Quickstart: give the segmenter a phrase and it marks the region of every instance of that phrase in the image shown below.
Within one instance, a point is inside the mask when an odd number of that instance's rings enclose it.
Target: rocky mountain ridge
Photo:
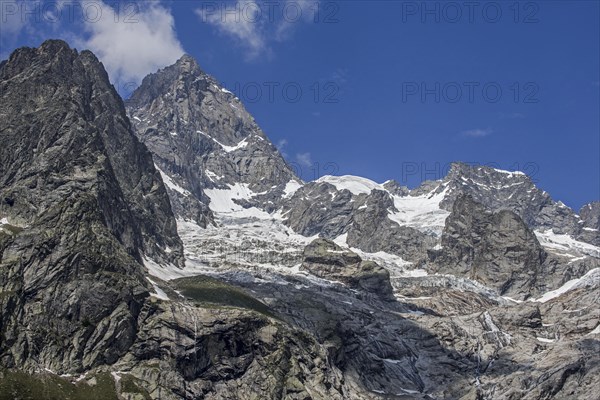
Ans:
[[[139,138],[153,152],[155,162],[165,178],[177,216],[194,220],[203,226],[214,222],[206,190],[234,188],[239,191],[256,193],[269,192],[269,197],[276,198],[282,194],[290,181],[300,182],[236,97],[230,92],[217,84],[216,80],[202,71],[194,59],[186,55],[174,64],[146,77],[127,102],[128,111]],[[268,199],[262,199],[263,206],[267,203]]]
[[[124,107],[93,54],[72,50],[62,41],[47,41],[39,49],[19,49],[0,68],[2,139],[0,179],[3,183],[0,210],[0,391],[16,398],[38,398],[54,391],[57,398],[116,398],[175,399],[283,398],[288,399],[563,399],[592,398],[598,384],[600,261],[595,204],[583,208],[579,215],[549,197],[522,174],[456,163],[445,178],[409,190],[392,181],[379,184],[360,177],[325,177],[307,184],[298,179],[237,98],[202,71],[190,55],[147,77]]]

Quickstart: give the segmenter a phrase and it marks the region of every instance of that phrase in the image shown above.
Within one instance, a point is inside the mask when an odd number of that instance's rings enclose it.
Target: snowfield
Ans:
[[[340,176],[336,176],[326,175],[315,181],[318,183],[328,183],[334,185],[338,191],[345,190],[349,190],[353,195],[366,194],[370,194],[374,189],[386,191],[384,187],[369,179],[350,175]]]
[[[534,231],[535,234],[540,244],[548,250],[558,254],[574,258],[581,257],[581,254],[594,257],[600,257],[600,248],[591,244],[575,240],[571,236],[564,234],[555,234],[552,229],[544,231]]]
[[[539,298],[532,301],[544,303],[560,296],[565,293],[579,288],[599,286],[600,282],[600,268],[596,268],[589,271],[583,276],[580,278],[574,279],[567,282],[562,286],[555,290],[549,291]]]

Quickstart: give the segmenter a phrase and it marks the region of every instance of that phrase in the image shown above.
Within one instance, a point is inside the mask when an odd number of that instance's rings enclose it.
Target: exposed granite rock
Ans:
[[[284,323],[251,311],[238,309],[193,307],[188,304],[160,302],[147,304],[141,311],[137,339],[127,355],[113,367],[140,380],[153,398],[168,399],[198,398],[213,399],[279,398],[290,399],[342,399],[345,387],[341,373],[332,366],[327,354],[311,336]]]
[[[579,214],[583,222],[584,226],[593,230],[600,231],[600,201],[596,201],[585,205],[580,209]]]
[[[406,196],[410,194],[410,190],[408,187],[400,185],[397,181],[393,180],[389,180],[383,184],[383,187],[392,194],[394,195],[401,196]]]
[[[0,115],[3,122],[0,132],[3,144],[0,148],[1,217],[16,229],[0,231],[1,340],[0,357],[2,366],[76,371],[114,362],[127,351],[135,339],[137,318],[149,288],[141,262],[144,256],[158,263],[183,265],[183,251],[165,189],[148,151],[133,135],[121,101],[97,58],[89,50],[79,53],[60,41],[47,41],[38,48],[23,48],[15,51],[0,70]]]
[[[497,301],[467,282],[460,286],[443,276],[432,276],[419,287],[425,291],[430,284],[431,290],[416,297],[400,297],[399,302],[389,302],[365,292],[349,289],[343,285],[315,284],[301,276],[274,276],[262,273],[254,278],[249,272],[233,271],[223,278],[251,290],[285,320],[310,332],[327,348],[332,361],[346,377],[353,376],[367,388],[384,396],[396,395],[400,398],[455,399],[484,399],[488,400],[521,398],[538,399],[556,398],[573,399],[593,397],[594,385],[598,383],[597,353],[600,348],[599,332],[593,333],[598,324],[598,312],[591,306],[598,298],[598,280],[590,276],[589,283],[546,303],[507,301],[497,296]],[[411,287],[406,277],[406,288]]]
[[[300,182],[274,146],[266,137],[250,114],[246,112],[242,103],[231,93],[218,84],[215,79],[203,72],[192,57],[185,55],[176,63],[146,77],[127,102],[127,109],[137,135],[153,154],[155,163],[173,184],[169,185],[169,194],[174,210],[178,217],[194,220],[203,227],[215,221],[205,189],[227,189],[239,185],[245,185],[242,189],[256,194],[269,191],[269,196],[261,198],[260,205],[265,208],[282,196],[286,185],[291,179]]]
[[[153,166],[151,153],[133,135],[120,98],[110,83],[102,65],[90,51],[78,53],[60,41],[47,41],[39,49],[25,48],[16,50],[0,71],[2,103],[0,110],[3,119],[0,178],[2,183],[0,213],[7,215],[9,221],[19,226],[32,226],[58,202],[74,194],[86,196],[92,193],[97,197],[104,224],[139,262],[142,254],[163,261],[182,265],[182,245],[176,233],[176,226],[160,176]],[[75,198],[70,200],[73,208],[78,204]]]
[[[427,248],[434,246],[435,242],[434,238],[421,232],[415,228],[402,226],[388,218],[389,211],[397,211],[391,198],[387,192],[377,190],[373,190],[366,200],[363,206],[359,207],[353,212],[351,224],[346,241],[348,245],[372,253],[382,251],[399,256],[406,260],[416,262],[425,256]]]
[[[318,235],[330,239],[334,239],[346,231],[351,220],[352,213],[356,205],[352,201],[354,196],[348,191],[339,191],[332,185],[325,183],[310,182],[295,192],[292,197],[283,204],[282,213],[286,218],[285,223],[296,232],[308,237]]]
[[[447,219],[440,250],[433,254],[434,262],[433,271],[468,277],[497,290],[499,294],[521,298],[527,298],[534,292],[537,281],[545,277],[540,276],[541,268],[546,256],[533,233],[515,213],[505,210],[493,213],[477,202],[469,195],[461,195],[454,203],[452,212]]]
[[[393,201],[388,192],[380,190],[374,190],[369,194],[354,195],[348,190],[338,191],[333,185],[323,182],[312,182],[303,186],[288,200],[283,203],[283,214],[286,218],[285,223],[295,231],[309,237],[316,235],[332,240],[346,233],[346,244],[367,252],[375,253],[381,251],[385,251],[411,261],[417,261],[425,256],[427,248],[435,242],[433,238],[411,227],[402,226],[388,218],[389,212],[396,211]]]
[[[154,151],[177,216],[188,219],[180,228],[190,229],[186,250],[235,256],[236,263],[214,258],[210,285],[183,287],[202,278],[197,276],[164,282],[154,277],[149,283],[142,261],[181,265],[181,248],[164,186],[144,146],[135,140],[120,102],[99,63],[89,52],[76,53],[61,42],[47,42],[39,49],[21,49],[0,66],[2,137],[10,145],[0,150],[0,220],[0,390],[12,394],[29,388],[25,383],[42,379],[58,388],[106,387],[105,398],[174,399],[351,399],[593,399],[599,383],[598,270],[598,258],[566,252],[543,252],[531,228],[571,233],[571,238],[588,233],[591,244],[597,233],[573,225],[594,224],[593,213],[574,218],[570,210],[534,191],[520,174],[457,165],[445,180],[426,183],[411,192],[394,182],[351,191],[321,181],[302,185],[244,111],[238,111],[240,102],[203,74],[189,55],[147,79],[128,106],[139,135]],[[274,213],[265,220],[218,211],[213,215],[206,190],[230,188],[253,195],[236,198],[234,204]],[[523,298],[551,289],[588,273],[551,300],[518,302]],[[419,263],[428,249],[433,268],[451,275],[425,275],[394,255]],[[281,217],[292,230],[311,236],[318,234],[364,251],[361,256],[329,240],[317,239],[301,252],[306,241],[281,224]],[[210,228],[209,242],[197,240],[200,235],[186,224],[210,225],[214,219],[234,226]],[[445,193],[441,206],[451,210],[439,247],[432,224],[441,224],[448,212],[438,209],[436,194]],[[414,224],[412,217],[424,203],[429,214],[419,214],[416,226],[401,226],[397,221]],[[413,206],[403,220],[396,204]],[[33,381],[10,377],[26,370]],[[382,256],[381,265],[365,259]],[[205,243],[225,247],[204,250]],[[267,159],[276,159],[273,165],[261,166]]]
[[[474,200],[493,210],[499,210],[503,209],[512,211],[519,215],[526,225],[532,229],[542,230],[553,229],[556,234],[568,234],[589,243],[600,244],[600,232],[596,232],[593,235],[582,230],[581,220],[575,212],[560,201],[554,201],[548,193],[536,187],[533,181],[525,173],[503,171],[484,166],[474,166],[463,163],[453,163],[447,175],[442,181],[448,188],[447,194],[441,206],[451,211],[454,200],[462,194],[470,194]]]
[[[308,271],[321,278],[337,280],[348,284],[350,287],[357,288],[380,295],[384,298],[393,299],[392,288],[389,279],[389,272],[372,261],[364,261],[355,253],[348,250],[344,250],[332,241],[325,239],[316,239],[304,249],[304,258],[301,269]]]

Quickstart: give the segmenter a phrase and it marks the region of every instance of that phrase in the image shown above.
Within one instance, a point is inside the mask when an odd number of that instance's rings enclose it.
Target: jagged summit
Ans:
[[[61,40],[47,40],[39,48],[24,48],[16,50],[0,71],[2,103],[0,110],[5,127],[3,131],[2,165],[0,175],[4,192],[23,192],[10,211],[18,210],[18,217],[30,225],[54,200],[51,195],[46,199],[44,192],[58,189],[55,185],[62,180],[61,176],[82,175],[82,181],[94,182],[93,171],[98,171],[98,196],[116,202],[130,202],[130,206],[122,206],[122,215],[116,218],[116,213],[107,218],[107,225],[131,251],[140,260],[143,255],[155,255],[157,259],[181,264],[181,244],[176,236],[168,199],[158,188],[163,187],[148,151],[136,138],[132,131],[120,98],[109,81],[107,71],[91,51],[77,52]],[[51,172],[46,181],[27,188],[30,173],[45,171]],[[135,164],[125,161],[126,154],[138,154]],[[34,107],[35,117],[26,115],[27,109]],[[166,246],[174,251],[168,255],[163,251]],[[72,154],[78,154],[77,159],[71,159]]]
[[[179,58],[176,62],[175,65],[179,67],[182,71],[186,72],[199,73],[203,73],[196,59],[190,55],[186,53]]]
[[[300,181],[238,99],[210,76],[200,70],[195,60],[190,55],[185,55],[174,64],[144,78],[141,85],[126,103],[129,115],[138,136],[153,152],[156,165],[168,179],[172,204],[179,217],[191,219],[204,226],[213,222],[212,210],[223,208],[222,197],[211,199],[206,190],[222,189],[246,193],[269,193],[262,199],[253,200],[273,205],[283,194],[286,186],[291,180]],[[243,200],[250,200],[249,196],[242,196]]]
[[[44,48],[23,49],[0,66],[0,293],[0,390],[15,397],[43,398],[52,392],[57,397],[184,399],[360,399],[409,398],[422,399],[593,398],[598,386],[598,284],[600,248],[579,240],[572,229],[573,211],[543,193],[523,174],[455,163],[446,176],[411,190],[391,180],[380,184],[358,176],[326,177],[313,182],[300,182],[236,97],[203,72],[189,56],[147,77],[125,109],[101,65],[91,53],[66,50],[63,44],[49,42]],[[597,238],[598,206],[594,204],[581,210],[580,231]]]
[[[77,49],[71,48],[67,42],[63,40],[59,39],[48,39],[43,42],[39,47],[22,47],[17,49],[11,53],[11,57],[17,56],[23,52],[35,51],[39,54],[54,54],[59,55],[62,53],[69,53],[78,54]]]

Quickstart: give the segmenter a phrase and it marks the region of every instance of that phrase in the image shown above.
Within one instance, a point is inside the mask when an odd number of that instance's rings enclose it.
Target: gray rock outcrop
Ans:
[[[534,290],[538,279],[545,279],[541,273],[546,254],[539,244],[534,234],[516,214],[510,211],[504,210],[493,213],[477,202],[469,195],[462,195],[455,200],[451,214],[447,219],[440,250],[430,252],[434,259],[433,271],[467,277],[497,290],[500,295],[513,296],[517,298],[529,297]]]
[[[579,214],[583,222],[584,226],[592,230],[600,231],[600,201],[596,201],[585,205],[580,209]]]
[[[336,280],[343,282],[354,288],[359,288],[368,292],[375,293],[387,299],[393,299],[393,292],[389,278],[389,272],[372,261],[364,261],[355,253],[348,250],[344,250],[333,242],[326,239],[316,239],[304,249],[304,258],[301,269],[311,272],[314,275],[322,278]]]
[[[100,62],[89,50],[79,53],[60,41],[47,41],[38,48],[23,48],[15,51],[0,70],[0,114],[3,122],[1,130],[0,165],[0,214],[14,229],[0,231],[0,284],[2,288],[0,360],[3,366],[75,371],[112,363],[125,354],[135,339],[138,314],[149,291],[142,263],[145,258],[180,268],[183,264],[183,251],[165,189],[148,151],[134,136],[120,100]]]

